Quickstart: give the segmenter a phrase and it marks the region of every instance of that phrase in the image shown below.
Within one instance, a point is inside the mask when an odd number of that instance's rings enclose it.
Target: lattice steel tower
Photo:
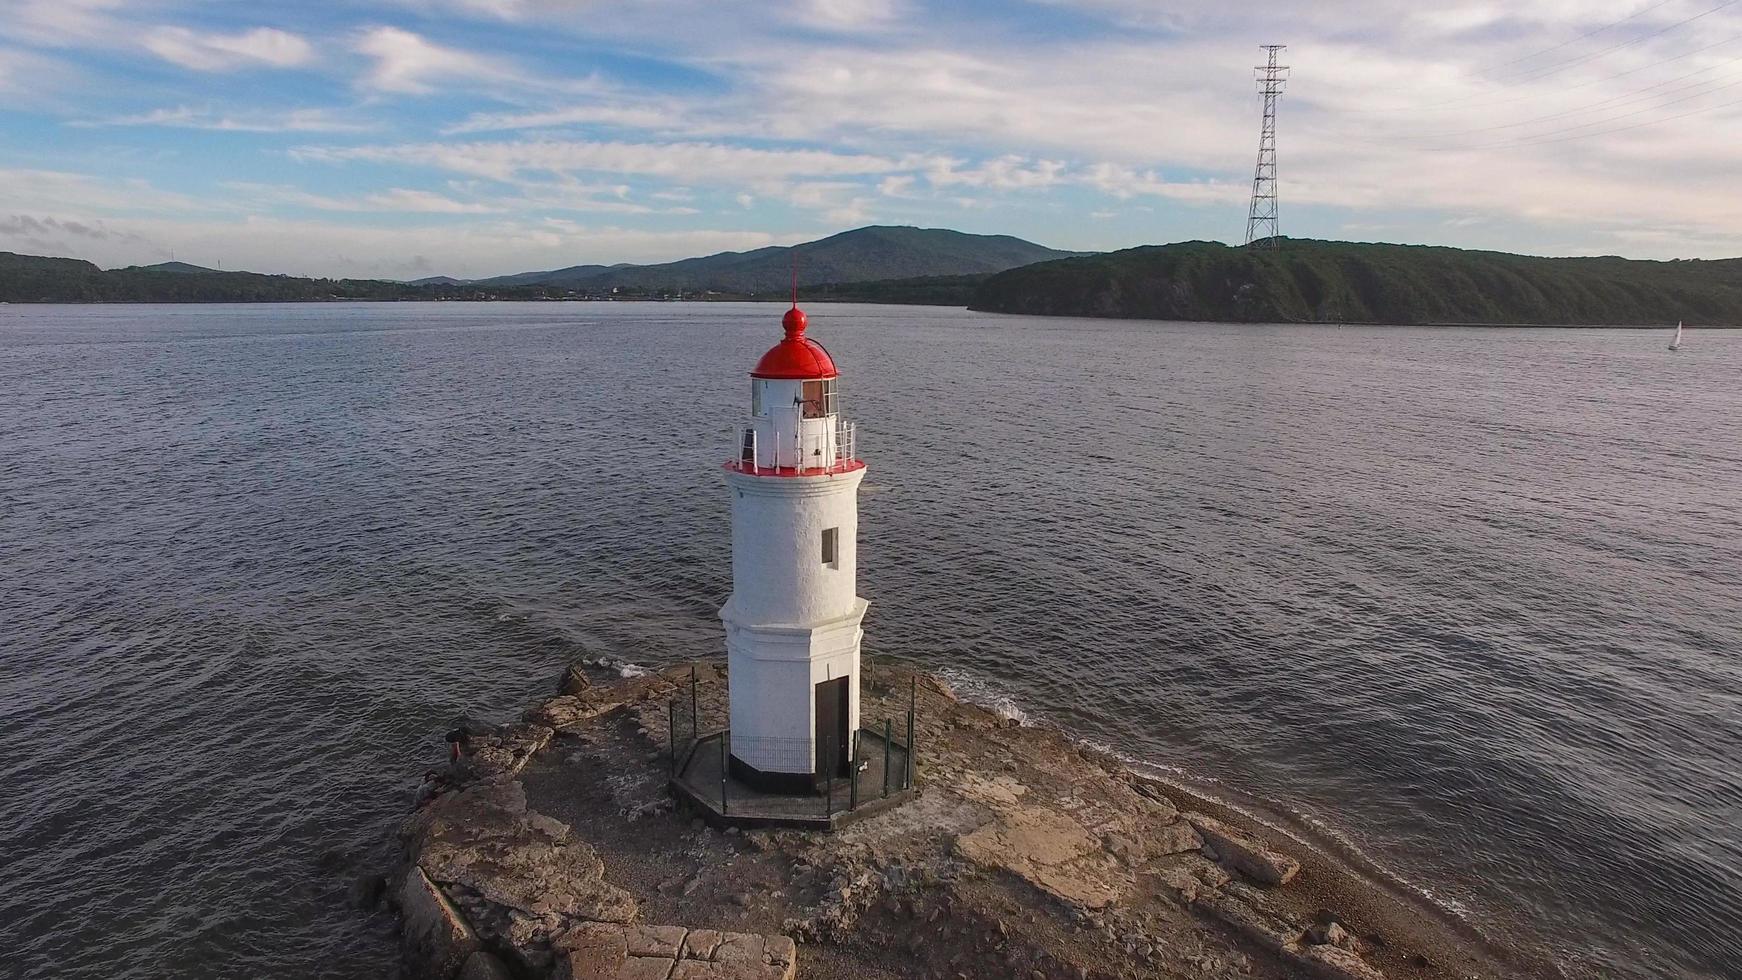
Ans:
[[[1259,93],[1263,99],[1263,117],[1245,240],[1248,245],[1255,242],[1274,248],[1279,233],[1277,203],[1276,116],[1277,103],[1287,79],[1288,66],[1278,64],[1278,55],[1286,45],[1262,45],[1261,49],[1267,52],[1267,64],[1255,67]]]

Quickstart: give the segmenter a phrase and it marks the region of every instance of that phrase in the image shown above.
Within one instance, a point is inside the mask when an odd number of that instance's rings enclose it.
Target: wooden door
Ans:
[[[848,758],[850,750],[848,725],[849,721],[848,678],[840,678],[817,684],[815,688],[816,748],[816,777],[819,783],[827,781],[831,775],[840,776],[848,774]]]

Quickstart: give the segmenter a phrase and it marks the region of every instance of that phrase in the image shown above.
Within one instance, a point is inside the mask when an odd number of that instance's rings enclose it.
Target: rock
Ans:
[[[1203,845],[1203,840],[1197,831],[1186,821],[1178,820],[1157,829],[1146,842],[1150,851],[1157,855],[1168,855],[1199,850]]]
[[[1128,864],[1140,863],[1143,858],[1142,850],[1130,839],[1117,834],[1107,834],[1102,836],[1102,845],[1108,852],[1121,861]]]
[[[626,923],[635,917],[638,905],[630,895],[603,879],[603,865],[590,845],[574,839],[569,826],[526,808],[524,790],[516,780],[478,783],[437,800],[407,823],[408,843],[421,872],[465,905],[471,925],[494,950],[514,953],[526,969],[541,973],[551,967],[553,935],[580,921]]]
[[[1194,870],[1194,874],[1203,884],[1208,889],[1218,889],[1227,885],[1231,880],[1230,875],[1218,865],[1206,863]]]
[[[1120,889],[1116,864],[1080,824],[1053,810],[1040,807],[1023,807],[1002,813],[979,829],[956,839],[955,849],[962,857],[980,866],[1006,870],[1068,903],[1089,908],[1103,908],[1117,899]]]
[[[577,695],[591,687],[591,682],[582,663],[578,661],[570,664],[559,679],[558,684],[558,694],[563,695]]]
[[[1358,941],[1339,923],[1333,919],[1326,917],[1322,914],[1307,929],[1306,938],[1309,943],[1316,945],[1334,945],[1353,951],[1359,951]]]
[[[1222,860],[1253,881],[1269,885],[1281,885],[1292,879],[1299,870],[1299,861],[1280,853],[1209,816],[1195,812],[1186,812],[1183,816]]]
[[[658,956],[674,960],[678,958],[680,949],[684,943],[686,931],[682,926],[663,926],[637,925],[625,931],[628,955],[645,957]]]
[[[613,704],[597,704],[572,695],[561,695],[547,699],[523,712],[523,719],[530,723],[560,730],[587,721],[617,706]]]
[[[378,873],[369,873],[357,876],[347,890],[348,903],[354,908],[365,911],[371,910],[378,906],[385,893],[387,885],[386,876]]]
[[[502,726],[485,733],[472,735],[465,744],[466,748],[455,767],[462,781],[484,781],[512,777],[520,772],[536,752],[547,744],[554,733],[550,727],[536,724],[512,724]]]
[[[1201,891],[1192,904],[1194,908],[1200,909],[1234,928],[1264,948],[1279,951],[1296,941],[1301,931],[1285,921],[1252,906],[1236,897],[1217,891]]]
[[[512,975],[499,959],[487,952],[481,950],[472,954],[466,961],[458,976],[458,980],[513,980]]]
[[[712,960],[723,939],[722,934],[712,930],[691,930],[682,942],[681,959]]]
[[[1334,945],[1313,945],[1291,944],[1283,949],[1285,955],[1306,965],[1311,972],[1327,980],[1385,980],[1383,973],[1365,962],[1358,954]]]
[[[1152,805],[1152,809],[1163,815],[1165,819],[1173,819],[1178,813],[1177,807],[1171,798],[1167,796],[1156,782],[1139,777],[1132,781],[1132,788]]]
[[[1158,877],[1177,893],[1183,902],[1190,903],[1194,901],[1204,886],[1197,876],[1183,868],[1167,868],[1160,872]]]
[[[554,938],[552,945],[562,955],[557,975],[562,980],[613,980],[629,958],[626,931],[620,926],[601,923],[583,923]]]
[[[631,956],[627,959],[615,975],[614,980],[668,980],[672,973],[674,962],[664,958]]]
[[[416,866],[407,873],[399,894],[401,914],[401,943],[405,962],[413,977],[443,980],[456,976],[469,957],[480,949],[479,939],[467,921],[432,881]]]

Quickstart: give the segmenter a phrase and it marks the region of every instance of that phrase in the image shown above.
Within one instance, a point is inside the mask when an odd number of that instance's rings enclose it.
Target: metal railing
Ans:
[[[723,727],[702,736],[697,675],[692,668],[689,689],[670,698],[668,720],[669,772],[695,797],[717,807],[721,814],[749,813],[758,816],[832,820],[837,812],[849,811],[913,788],[916,775],[916,686],[910,681],[910,702],[905,713],[903,733],[894,718],[884,718],[880,724],[850,732],[852,749],[844,775],[836,762],[840,757],[838,742],[826,737],[819,746],[806,739],[777,739],[804,747],[781,768],[804,766],[813,772],[814,795],[781,794],[758,791],[740,784],[732,777],[733,735]],[[747,736],[745,741],[760,743],[769,739]],[[812,766],[819,757],[824,764]]]
[[[732,435],[732,468],[741,472],[775,472],[831,474],[855,469],[862,465],[857,456],[856,423],[838,420],[832,431],[798,423],[794,431],[783,431],[778,425],[772,428],[765,442],[754,426],[735,426]]]

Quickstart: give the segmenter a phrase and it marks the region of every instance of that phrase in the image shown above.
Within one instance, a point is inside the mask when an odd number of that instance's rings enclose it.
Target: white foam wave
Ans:
[[[943,669],[937,674],[951,692],[964,701],[991,710],[1001,718],[1015,721],[1020,725],[1031,725],[1035,719],[1011,694],[980,678],[955,669]]]

